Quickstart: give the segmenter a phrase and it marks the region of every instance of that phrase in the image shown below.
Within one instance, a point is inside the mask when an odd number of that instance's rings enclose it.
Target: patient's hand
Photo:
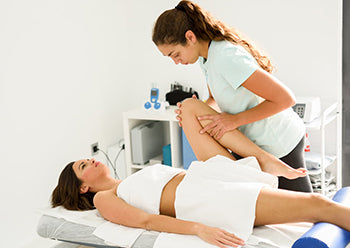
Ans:
[[[243,240],[239,238],[233,234],[219,228],[207,226],[208,225],[201,224],[198,230],[197,236],[199,237],[206,242],[222,248],[227,248],[227,246],[237,247],[245,244],[244,240]]]
[[[269,155],[271,156],[264,157],[259,159],[259,163],[262,170],[263,171],[271,174],[276,176],[280,176],[284,177],[288,179],[295,179],[301,177],[305,177],[307,174],[307,169],[303,168],[294,169],[279,159],[270,154]]]

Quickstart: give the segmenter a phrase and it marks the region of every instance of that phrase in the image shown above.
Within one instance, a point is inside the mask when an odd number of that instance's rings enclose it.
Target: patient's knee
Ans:
[[[313,214],[314,222],[321,221],[323,214],[331,210],[329,209],[335,204],[331,200],[324,196],[318,193],[311,193],[310,192],[309,197],[311,200],[311,205],[310,203],[311,210]]]
[[[181,110],[182,114],[194,114],[196,110],[197,108],[198,110],[198,106],[199,100],[197,99],[192,98],[188,98],[184,100],[181,105]]]

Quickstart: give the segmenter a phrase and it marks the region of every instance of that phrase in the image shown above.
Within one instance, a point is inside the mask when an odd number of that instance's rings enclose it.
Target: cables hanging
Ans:
[[[122,150],[126,149],[125,148],[125,144],[123,144],[120,148],[113,162],[110,159],[107,153],[102,150],[103,149],[98,148],[98,151],[101,151],[105,156],[107,160],[107,163],[112,167],[114,174],[115,178],[120,179],[120,178],[117,172],[116,167],[116,163]]]

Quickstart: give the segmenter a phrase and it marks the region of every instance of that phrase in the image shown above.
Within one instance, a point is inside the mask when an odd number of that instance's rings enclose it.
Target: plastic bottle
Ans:
[[[308,134],[306,132],[305,137],[305,144],[304,151],[306,152],[310,152],[310,142],[308,138]]]

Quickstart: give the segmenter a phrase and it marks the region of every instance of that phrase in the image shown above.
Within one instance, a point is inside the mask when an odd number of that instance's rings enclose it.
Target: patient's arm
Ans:
[[[96,194],[94,198],[94,204],[104,218],[114,223],[130,227],[139,228],[156,231],[190,235],[196,235],[205,241],[219,247],[227,247],[223,245],[235,246],[240,245],[244,245],[244,241],[240,239],[233,234],[227,232],[221,229],[207,226],[203,224],[195,222],[181,220],[165,215],[161,215],[149,214],[128,204],[120,198],[116,196],[113,191],[103,191]]]

